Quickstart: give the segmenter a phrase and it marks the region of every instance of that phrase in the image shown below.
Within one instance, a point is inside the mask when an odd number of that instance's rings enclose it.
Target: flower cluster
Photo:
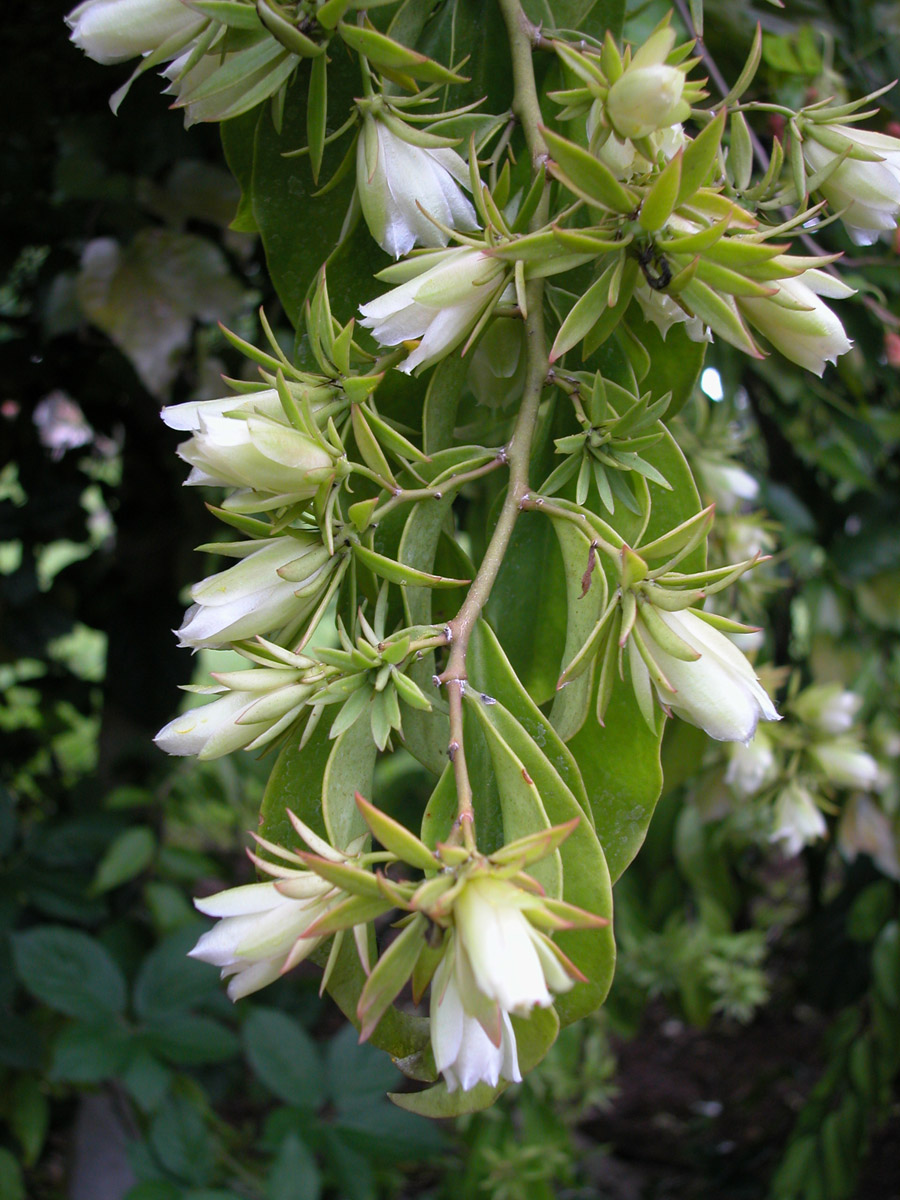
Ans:
[[[489,858],[452,845],[429,849],[402,826],[357,796],[357,803],[372,833],[388,852],[369,856],[362,838],[345,852],[335,850],[291,813],[292,824],[312,852],[290,852],[262,840],[262,846],[282,861],[276,864],[252,856],[261,869],[277,876],[275,882],[238,887],[195,903],[201,911],[219,919],[217,926],[202,936],[191,954],[221,967],[223,977],[232,976],[228,994],[235,1000],[266,985],[302,961],[328,935],[359,926],[359,917],[398,906],[409,914],[402,930],[370,971],[366,941],[357,936],[357,946],[369,976],[357,1006],[363,1037],[368,1037],[411,975],[418,998],[430,983],[431,1042],[436,1070],[443,1075],[448,1091],[521,1080],[513,1017],[527,1018],[536,1007],[546,1007],[583,977],[545,930],[600,927],[604,919],[546,896],[524,868],[553,852],[572,831],[572,825],[553,828],[509,844]],[[426,873],[421,884],[397,884],[371,871],[371,862],[403,860]],[[437,954],[433,935],[425,936],[429,927],[438,931]]]

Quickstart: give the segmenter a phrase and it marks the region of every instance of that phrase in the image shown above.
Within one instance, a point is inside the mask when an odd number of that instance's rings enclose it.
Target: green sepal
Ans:
[[[357,895],[348,897],[331,908],[308,928],[303,936],[310,937],[323,937],[357,925],[368,924],[395,907],[393,901],[382,895],[375,897]]]
[[[396,72],[431,83],[450,84],[465,83],[466,79],[424,55],[405,46],[371,27],[354,26],[341,22],[337,28],[342,40],[353,50],[365,57],[372,65],[383,71]]]
[[[541,130],[553,160],[550,166],[551,173],[570,190],[588,203],[625,215],[633,213],[637,207],[638,199],[637,195],[618,181],[608,168],[585,149],[542,126]]]
[[[377,808],[357,793],[355,799],[360,812],[367,825],[378,842],[401,860],[421,870],[434,871],[438,863],[432,851],[407,828]]]
[[[389,582],[404,586],[436,588],[454,588],[464,586],[472,581],[434,575],[399,563],[355,542],[352,546],[353,553],[361,563],[375,574]]]
[[[305,36],[284,14],[271,0],[256,0],[256,8],[261,22],[283,46],[293,54],[304,59],[324,55],[326,47]]]
[[[417,913],[381,956],[371,972],[359,998],[357,1014],[361,1023],[360,1041],[366,1040],[408,980],[425,945],[425,934],[427,923],[425,917]]]
[[[684,151],[681,169],[681,177],[676,200],[676,208],[694,196],[696,192],[706,184],[716,162],[727,118],[727,110],[724,105],[717,115],[698,136],[690,141]]]
[[[381,897],[382,893],[372,872],[356,866],[327,859],[311,853],[298,852],[298,856],[311,871],[336,887],[352,895],[374,897]]]
[[[638,219],[641,226],[650,233],[655,232],[664,226],[674,210],[680,190],[683,152],[679,152],[669,162],[656,178],[641,205]]]

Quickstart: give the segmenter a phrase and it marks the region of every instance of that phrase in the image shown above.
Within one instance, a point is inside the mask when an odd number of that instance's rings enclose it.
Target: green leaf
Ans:
[[[25,1184],[21,1168],[12,1153],[5,1148],[0,1147],[0,1195],[5,1200],[26,1200]]]
[[[11,1087],[9,1118],[10,1127],[22,1148],[24,1165],[32,1167],[40,1156],[48,1129],[50,1112],[48,1099],[41,1089],[41,1083],[36,1076],[20,1075]],[[0,1195],[5,1196],[2,1186],[2,1177],[0,1177]]]
[[[567,624],[563,663],[569,663],[587,640],[606,606],[608,591],[606,577],[601,565],[594,561],[590,540],[569,521],[557,520],[552,522],[562,552],[566,579]],[[584,723],[590,705],[593,673],[589,669],[556,693],[550,715],[551,722],[564,742],[570,739]]]
[[[354,193],[355,179],[352,174],[327,195],[315,197],[316,185],[307,158],[282,156],[306,144],[306,102],[310,64],[303,62],[287,89],[283,126],[277,132],[268,109],[261,111],[255,131],[253,166],[250,185],[252,216],[261,234],[270,276],[290,321],[298,325],[305,300],[324,263],[340,243],[345,220]],[[372,276],[389,261],[360,222],[356,234],[351,234],[339,259],[329,262],[328,283],[333,312],[344,321],[373,293]],[[350,55],[336,54],[328,68],[329,105],[333,112],[348,112],[359,87],[358,70]],[[324,148],[321,176],[327,180],[338,167],[347,149],[342,138]],[[239,139],[228,133],[228,145]],[[315,236],[305,236],[303,230],[315,231]]]
[[[354,840],[364,833],[366,828],[355,801],[355,794],[370,795],[377,754],[368,723],[361,720],[336,739],[327,762],[322,787],[323,818],[331,845],[343,850]]]
[[[145,826],[136,826],[123,832],[111,844],[98,865],[90,890],[92,894],[102,894],[134,878],[145,870],[153,859],[156,849],[156,836],[150,828]]]
[[[516,719],[525,730],[531,740],[547,759],[576,799],[581,809],[590,817],[587,793],[575,760],[548,719],[530,697],[515,672],[496,634],[486,622],[480,621],[475,628],[470,644],[468,660],[470,682],[479,689],[500,702]]]
[[[198,1107],[183,1096],[177,1094],[170,1097],[153,1121],[149,1133],[150,1146],[164,1167],[178,1179],[189,1184],[203,1185],[208,1181],[213,1169],[214,1153],[203,1116]]]
[[[621,34],[624,12],[624,0],[524,0],[523,7],[526,14],[534,24],[545,27],[544,31],[556,29],[563,30],[578,30],[583,33],[588,33],[601,39],[608,28],[617,39]]]
[[[434,1118],[454,1117],[466,1113],[479,1111],[491,1106],[499,1095],[510,1085],[502,1080],[495,1088],[482,1083],[467,1091],[448,1092],[446,1084],[441,1082],[423,1091],[412,1093],[391,1093],[390,1098],[395,1104],[407,1111]],[[544,1009],[536,1008],[527,1019],[513,1017],[512,1022],[516,1037],[519,1064],[523,1076],[541,1061],[558,1036],[560,1022],[553,1007]]]
[[[558,540],[549,521],[539,514],[523,512],[516,523],[508,549],[486,608],[486,614],[491,625],[499,631],[505,650],[516,674],[537,704],[543,704],[554,698],[566,637],[566,578]]]
[[[69,1016],[95,1020],[104,1016],[114,1017],[124,1010],[126,999],[126,984],[120,969],[102,945],[84,933],[58,926],[44,926],[13,937],[14,958],[19,977],[32,994],[50,1007]]]
[[[325,1100],[321,1060],[315,1044],[299,1024],[285,1013],[273,1008],[254,1007],[243,1026],[242,1035],[246,1056],[257,1075],[274,1094],[286,1102],[307,1109],[317,1109]]]
[[[145,1020],[163,1019],[217,996],[220,990],[218,980],[205,963],[186,957],[204,929],[200,922],[192,919],[189,925],[178,929],[167,937],[144,958],[135,984],[133,1000],[136,1013]]]
[[[299,745],[303,730],[297,730],[285,744],[270,775],[261,806],[259,833],[268,840],[283,846],[294,846],[298,840],[287,814],[288,807],[316,833],[341,849],[366,829],[355,804],[355,792],[370,795],[376,751],[366,722],[359,722],[333,740],[328,738],[329,721],[321,720],[302,750]]]
[[[104,1023],[79,1022],[65,1028],[59,1035],[54,1043],[49,1074],[51,1080],[82,1084],[95,1083],[118,1074],[127,1059],[130,1039],[130,1034]]]
[[[269,1171],[265,1194],[266,1200],[319,1200],[322,1190],[321,1175],[314,1155],[303,1140],[291,1132],[283,1141]]]
[[[505,844],[549,828],[551,823],[546,813],[542,799],[533,779],[495,724],[488,719],[487,711],[490,706],[469,690],[466,694],[470,709],[478,718],[486,738],[497,781],[503,825],[503,840]],[[562,864],[558,850],[531,866],[530,873],[551,897],[562,898]]]
[[[185,1014],[163,1016],[148,1024],[146,1029],[151,1047],[162,1057],[176,1065],[191,1065],[222,1062],[234,1056],[240,1047],[237,1037],[220,1022],[212,1018]]]
[[[661,734],[654,734],[643,719],[630,686],[617,679],[605,717],[605,726],[598,725],[593,702],[586,722],[568,745],[578,764],[588,793],[598,838],[605,854],[613,883],[618,878],[634,857],[641,845],[662,787],[662,775],[659,758]]]

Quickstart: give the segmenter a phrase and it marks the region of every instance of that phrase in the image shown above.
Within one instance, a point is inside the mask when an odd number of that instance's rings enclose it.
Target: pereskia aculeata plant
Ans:
[[[667,427],[715,339],[757,358],[775,352],[818,376],[851,345],[831,302],[851,295],[829,256],[794,252],[830,204],[858,241],[895,227],[900,209],[900,141],[856,126],[863,101],[784,111],[790,142],[755,154],[749,126],[763,103],[742,101],[760,54],[754,43],[739,83],[725,98],[708,95],[699,59],[668,18],[636,46],[589,14],[581,31],[535,27],[518,0],[499,0],[480,25],[463,25],[448,62],[441,14],[400,21],[393,2],[87,0],[68,16],[74,42],[101,63],[142,57],[135,74],[158,67],[187,122],[246,119],[225,134],[278,146],[282,173],[243,180],[251,210],[262,189],[301,179],[308,197],[343,197],[335,239],[298,205],[291,219],[313,258],[293,362],[271,334],[261,347],[228,336],[258,369],[258,379],[225,397],[164,408],[163,420],[187,435],[178,453],[191,467],[188,484],[225,489],[214,511],[231,532],[211,549],[227,561],[196,587],[179,636],[185,647],[236,650],[247,662],[194,689],[215,696],[175,717],[156,737],[165,752],[209,758],[244,750],[277,749],[253,856],[263,879],[196,902],[216,923],[191,953],[219,967],[234,1000],[258,990],[309,957],[346,1015],[429,1090],[397,1097],[403,1105],[436,1116],[483,1106],[542,1058],[561,1027],[602,1004],[614,970],[611,885],[637,852],[659,794],[659,746],[667,719],[685,720],[735,747],[731,781],[750,797],[771,777],[773,757],[756,726],[780,715],[739,641],[750,632],[720,599],[761,558],[758,549],[714,569],[705,560],[715,510],[701,506],[689,466]],[[403,748],[434,776],[431,796],[413,829],[372,796],[377,762]],[[815,768],[845,780],[870,768],[843,743],[845,702],[812,697],[800,715],[824,730]],[[786,779],[774,836],[794,852],[821,833],[822,817],[801,780]],[[354,271],[350,302],[333,312],[327,278],[365,242],[382,269]],[[629,821],[608,797],[623,787],[622,763],[653,760],[655,781],[629,797]],[[748,477],[729,459],[696,455],[732,507]],[[466,90],[468,57],[494,75],[490,95],[508,98],[495,113]],[[687,386],[659,387],[677,359],[693,364]],[[276,242],[260,219],[273,278],[283,283]]]

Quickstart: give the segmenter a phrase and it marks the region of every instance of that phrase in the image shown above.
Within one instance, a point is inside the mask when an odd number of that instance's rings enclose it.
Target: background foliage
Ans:
[[[2,968],[0,1196],[148,1200],[302,1200],[307,1196],[493,1195],[881,1196],[898,1183],[876,1153],[897,1129],[895,1078],[900,1060],[896,728],[900,674],[900,546],[896,537],[900,286],[894,245],[852,248],[836,226],[830,235],[864,300],[843,313],[856,345],[820,383],[775,359],[756,365],[716,342],[706,361],[720,372],[721,400],[690,388],[678,434],[700,476],[711,449],[736,453],[761,486],[756,504],[778,554],[761,581],[741,585],[740,608],[772,630],[771,659],[804,683],[837,681],[863,695],[862,730],[886,768],[879,798],[886,822],[866,841],[852,789],[834,792],[830,839],[788,862],[771,849],[760,808],[727,788],[722,750],[692,728],[673,724],[663,749],[667,789],[638,860],[616,889],[620,968],[605,1015],[566,1030],[544,1064],[494,1111],[439,1130],[382,1099],[401,1079],[386,1057],[356,1043],[303,972],[232,1008],[210,969],[183,959],[199,928],[188,897],[252,875],[236,850],[256,814],[270,763],[241,755],[206,765],[167,761],[149,745],[192,667],[168,634],[181,615],[180,591],[198,572],[190,548],[211,536],[197,505],[184,501],[172,435],[157,418],[158,403],[220,394],[219,374],[239,369],[214,322],[253,338],[261,300],[289,350],[296,307],[317,264],[298,229],[339,212],[337,202],[298,212],[255,210],[228,229],[240,198],[211,127],[182,132],[149,78],[139,82],[116,121],[105,108],[110,76],[67,46],[63,4],[42,0],[6,30],[11,88],[27,98],[4,140],[0,328],[4,358],[0,492],[0,720],[5,746],[0,807]],[[705,38],[727,78],[736,78],[756,18],[765,25],[760,90],[794,104],[842,88],[855,95],[896,76],[900,6],[809,3],[774,8],[707,4]],[[224,145],[234,173],[292,170],[263,139],[250,160],[245,148],[258,112],[225,126]],[[498,605],[560,561],[523,520],[520,558],[534,575],[499,581]],[[410,759],[376,781],[397,805],[421,806],[423,778]],[[333,305],[347,317],[340,274],[384,265],[361,241],[328,274]],[[483,60],[469,64],[473,97],[499,86],[487,30]],[[665,6],[636,4],[629,11],[629,36],[649,33]],[[517,665],[538,692],[547,667],[530,659],[526,624]],[[480,21],[486,6],[459,0],[458,19]],[[439,22],[426,51],[448,60]],[[269,252],[283,312],[267,281],[262,246]],[[594,8],[601,25],[616,15],[611,4]],[[723,530],[739,537],[742,511]]]

